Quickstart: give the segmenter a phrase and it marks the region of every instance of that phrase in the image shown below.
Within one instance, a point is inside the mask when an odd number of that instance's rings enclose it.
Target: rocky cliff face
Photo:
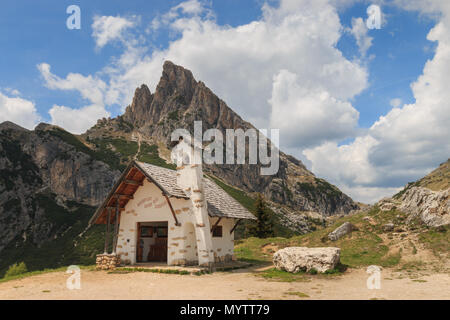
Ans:
[[[245,121],[212,92],[203,82],[195,80],[191,72],[166,60],[163,68],[163,72],[155,93],[151,94],[147,86],[143,85],[136,90],[132,104],[128,106],[122,118],[131,125],[144,136],[150,136],[160,143],[168,147],[170,143],[170,135],[175,128],[186,128],[192,133],[194,121],[202,121],[204,131],[213,127],[220,130],[225,134],[225,129],[255,129],[253,125]],[[274,176],[260,176],[260,165],[205,165],[206,171],[222,179],[229,184],[249,192],[259,192],[264,194],[266,198],[277,204],[289,207],[293,212],[308,211],[318,212],[324,215],[345,214],[359,207],[351,199],[334,186],[321,179],[317,179],[301,162],[293,157],[280,152],[280,171]],[[87,136],[95,136],[95,130],[89,130]]]
[[[56,127],[44,124],[39,125],[34,131],[29,131],[6,121],[0,125],[0,253],[6,245],[19,236],[25,241],[31,241],[34,245],[39,245],[65,231],[70,226],[64,223],[64,219],[71,222],[73,217],[55,217],[61,224],[57,223],[52,215],[55,208],[74,210],[81,205],[96,206],[102,201],[120,172],[112,170],[103,162],[95,160],[90,156],[79,149],[84,147],[74,136]]]
[[[413,223],[416,219],[430,227],[438,227],[450,224],[450,159],[443,163],[436,169],[426,176],[415,182],[408,183],[403,190],[391,198],[381,200],[378,204],[383,211],[387,211],[396,208],[408,214],[407,223]]]
[[[419,218],[421,220],[428,226],[437,227],[450,224],[450,189],[439,191],[433,191],[429,189],[420,187],[412,187],[405,192],[400,198],[401,202],[399,209],[409,214],[408,220],[411,221],[415,218]]]

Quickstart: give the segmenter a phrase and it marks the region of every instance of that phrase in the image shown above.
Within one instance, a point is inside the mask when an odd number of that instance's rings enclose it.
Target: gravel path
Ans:
[[[318,277],[311,276],[307,282],[279,282],[266,280],[255,274],[255,270],[237,270],[231,273],[217,273],[201,276],[146,273],[140,272],[124,274],[109,274],[103,271],[95,271],[81,270],[81,290],[67,290],[66,281],[70,275],[63,272],[57,272],[39,275],[22,279],[0,283],[0,299],[446,299],[450,299],[450,278],[448,274],[431,274],[414,280],[394,273],[388,270],[382,270],[381,290],[368,290],[366,286],[367,274],[364,270],[348,270],[345,275],[332,278]]]

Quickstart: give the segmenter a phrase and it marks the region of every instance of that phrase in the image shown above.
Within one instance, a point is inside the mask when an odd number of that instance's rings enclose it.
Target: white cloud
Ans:
[[[84,133],[86,129],[91,127],[96,124],[97,120],[104,117],[109,117],[110,115],[104,108],[103,106],[94,105],[88,106],[83,107],[79,109],[74,109],[69,107],[63,106],[54,105],[49,111],[51,118],[51,123],[59,126],[73,133],[78,134]]]
[[[125,30],[134,26],[135,24],[134,22],[128,19],[118,16],[95,16],[92,26],[93,31],[92,35],[95,39],[97,48],[101,48],[110,42],[117,40],[123,40],[123,34]]]
[[[365,22],[362,18],[352,18],[352,29],[351,27],[350,32],[355,38],[356,42],[359,49],[360,54],[363,58],[366,57],[367,52],[370,48],[372,45],[373,38],[368,35],[368,29]]]
[[[67,90],[79,92],[82,97],[92,104],[79,108],[73,108],[65,106],[60,106],[54,105],[48,112],[51,117],[51,123],[59,126],[73,133],[78,134],[82,133],[94,125],[99,118],[106,117],[110,115],[105,108],[105,97],[107,89],[107,84],[102,80],[95,76],[86,76],[76,73],[69,73],[64,79],[52,74],[50,65],[41,62],[37,67],[45,81],[45,85],[50,89],[57,90]]]
[[[395,98],[390,100],[390,105],[395,108],[397,108],[401,106],[402,102],[403,101],[399,98]]]
[[[355,194],[357,199],[363,198],[375,200],[385,191],[388,196],[393,188],[399,188],[401,184],[421,177],[447,159],[450,154],[450,93],[447,85],[450,80],[450,75],[442,70],[450,70],[450,22],[448,18],[450,11],[442,10],[443,18],[429,33],[427,39],[439,42],[434,58],[426,63],[422,75],[411,85],[416,103],[401,106],[399,101],[392,102],[397,106],[373,124],[367,133],[358,138],[352,143],[339,146],[335,143],[327,143],[321,146],[304,151],[304,155],[311,161],[313,170],[341,186],[346,186],[349,194]]]
[[[402,190],[404,188],[393,188],[387,187],[389,188],[379,187],[349,187],[345,185],[341,185],[340,188],[342,191],[354,199],[357,199],[357,201],[367,204],[373,204],[381,199],[386,197],[390,197],[395,194]]]
[[[7,87],[8,88],[4,88],[4,92],[6,92],[8,94],[15,96],[20,96],[21,94],[19,90]]]
[[[183,2],[174,7],[171,11],[175,11],[179,9],[184,13],[187,14],[197,15],[203,12],[204,8],[200,1],[196,0],[189,0],[184,2]]]
[[[339,100],[330,95],[328,91],[319,87],[312,89],[302,88],[298,83],[298,76],[286,70],[281,70],[274,78],[272,93],[272,97],[270,101],[272,106],[271,127],[276,128],[282,128],[282,137],[285,146],[288,147],[294,146],[299,147],[304,147],[318,145],[326,141],[334,140],[338,141],[352,135],[353,131],[357,124],[359,113],[349,102]]]
[[[103,105],[104,101],[104,92],[107,86],[105,82],[98,78],[90,75],[88,76],[84,76],[78,73],[69,73],[65,79],[59,77],[51,73],[51,68],[49,64],[45,63],[40,63],[37,67],[45,81],[45,85],[50,89],[57,90],[71,90],[78,91],[82,96],[84,98],[95,104]]]
[[[32,129],[36,126],[40,119],[39,115],[37,113],[34,103],[19,97],[9,97],[1,93],[0,94],[0,123],[4,121],[10,121],[15,123],[28,129]]]
[[[214,17],[214,14],[211,9],[207,8],[205,1],[193,0],[189,0],[180,3],[172,8],[164,14],[156,16],[151,22],[147,33],[154,32],[162,27],[166,27],[178,19],[177,23],[181,23],[182,21],[186,21],[185,17],[191,17],[200,18],[200,16],[204,15],[204,17],[208,19]]]

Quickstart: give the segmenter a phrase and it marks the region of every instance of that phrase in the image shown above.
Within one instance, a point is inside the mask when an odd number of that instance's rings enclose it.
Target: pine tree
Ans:
[[[260,238],[265,238],[270,237],[274,235],[274,230],[273,222],[271,218],[265,205],[264,199],[261,194],[258,194],[255,203],[255,213],[257,220],[255,224],[249,228],[250,235]]]

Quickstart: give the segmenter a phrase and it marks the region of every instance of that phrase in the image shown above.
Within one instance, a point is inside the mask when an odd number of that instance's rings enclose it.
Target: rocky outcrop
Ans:
[[[338,264],[340,260],[340,249],[333,247],[314,248],[300,247],[287,247],[276,252],[273,257],[273,263],[277,269],[293,273],[304,271],[308,272],[312,270],[322,273],[335,268]]]
[[[355,228],[351,223],[347,222],[346,222],[340,226],[328,235],[328,239],[329,239],[332,241],[336,241],[343,237],[344,236],[351,233]]]
[[[436,227],[450,224],[450,188],[442,191],[433,191],[429,189],[420,187],[412,187],[404,192],[400,199],[402,203],[399,209],[409,214],[407,221],[411,221],[415,218],[420,218],[427,226]]]
[[[141,87],[136,89],[133,100],[131,105],[127,107],[125,112],[123,116],[124,120],[135,125],[140,126],[144,125],[148,121],[150,120],[150,115],[148,112],[153,100],[153,96],[148,88],[144,83]]]

